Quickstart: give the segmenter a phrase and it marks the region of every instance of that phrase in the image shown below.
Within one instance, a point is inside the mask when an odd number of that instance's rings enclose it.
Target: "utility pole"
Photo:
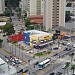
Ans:
[[[16,43],[15,45],[15,57],[16,55]]]

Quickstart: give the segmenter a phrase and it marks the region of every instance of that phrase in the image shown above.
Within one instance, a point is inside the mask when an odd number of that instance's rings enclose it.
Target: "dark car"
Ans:
[[[63,42],[62,45],[67,45],[67,43],[65,42]]]
[[[70,51],[72,49],[70,48],[65,48],[64,51]]]
[[[52,49],[56,50],[59,49],[57,48],[59,47],[56,47]]]
[[[17,60],[15,60],[14,62],[15,64],[19,64],[21,63]]]
[[[24,73],[28,72],[28,70],[27,68],[24,72],[23,70]]]
[[[34,63],[34,65],[38,65],[39,62],[37,61],[38,62]]]
[[[56,53],[52,56],[57,56],[59,54],[57,53]]]
[[[62,75],[62,73],[61,72],[57,72],[56,75]]]
[[[55,75],[55,73],[53,72],[48,75]]]
[[[64,51],[65,51],[69,48],[65,48]]]

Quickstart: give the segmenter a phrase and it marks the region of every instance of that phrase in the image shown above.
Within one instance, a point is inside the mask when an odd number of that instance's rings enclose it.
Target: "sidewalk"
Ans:
[[[6,67],[6,69],[4,69],[3,73],[0,74],[1,75],[17,75],[17,71],[16,68],[10,65],[9,64],[9,68],[8,71]]]

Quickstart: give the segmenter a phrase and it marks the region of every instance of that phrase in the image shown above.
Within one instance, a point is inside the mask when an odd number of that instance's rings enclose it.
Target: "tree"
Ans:
[[[17,7],[15,11],[17,12],[17,16],[20,20],[21,16],[21,8]]]
[[[2,45],[3,39],[2,41],[0,38],[0,48]]]
[[[66,7],[71,7],[72,3],[67,3]]]
[[[9,8],[10,6],[13,7],[18,7],[19,5],[19,1],[22,1],[20,0],[5,0],[5,6]]]
[[[74,64],[71,65],[71,69],[73,72],[74,75],[75,65]]]
[[[52,39],[54,40],[58,38],[58,36],[55,32],[55,35],[54,33]]]
[[[14,15],[14,12],[13,14],[11,9],[6,9],[3,13],[4,15],[9,17]]]
[[[29,18],[26,18],[25,21],[25,25],[27,28],[30,24],[31,26],[31,23]]]
[[[65,64],[66,64],[67,71],[67,75],[69,75],[69,73],[68,69],[70,65],[70,62],[66,62]]]
[[[8,35],[14,34],[15,32],[14,28],[12,24],[7,23],[3,28],[3,32],[7,34]]]
[[[66,11],[65,16],[65,22],[71,21],[70,12],[71,11]]]
[[[4,26],[0,26],[1,31],[2,30]]]
[[[71,57],[71,64],[73,59],[74,54],[75,53],[72,53],[68,55]]]

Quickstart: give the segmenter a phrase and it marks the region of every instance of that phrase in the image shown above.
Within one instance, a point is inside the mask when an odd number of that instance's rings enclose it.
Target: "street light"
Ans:
[[[12,48],[12,56],[13,54],[13,44],[11,44]]]
[[[15,45],[15,57],[16,55],[16,43]]]
[[[22,62],[23,60],[23,45],[22,47]]]
[[[19,45],[19,57],[20,55],[20,43]]]
[[[9,43],[10,51],[10,57],[11,55],[11,43]]]

